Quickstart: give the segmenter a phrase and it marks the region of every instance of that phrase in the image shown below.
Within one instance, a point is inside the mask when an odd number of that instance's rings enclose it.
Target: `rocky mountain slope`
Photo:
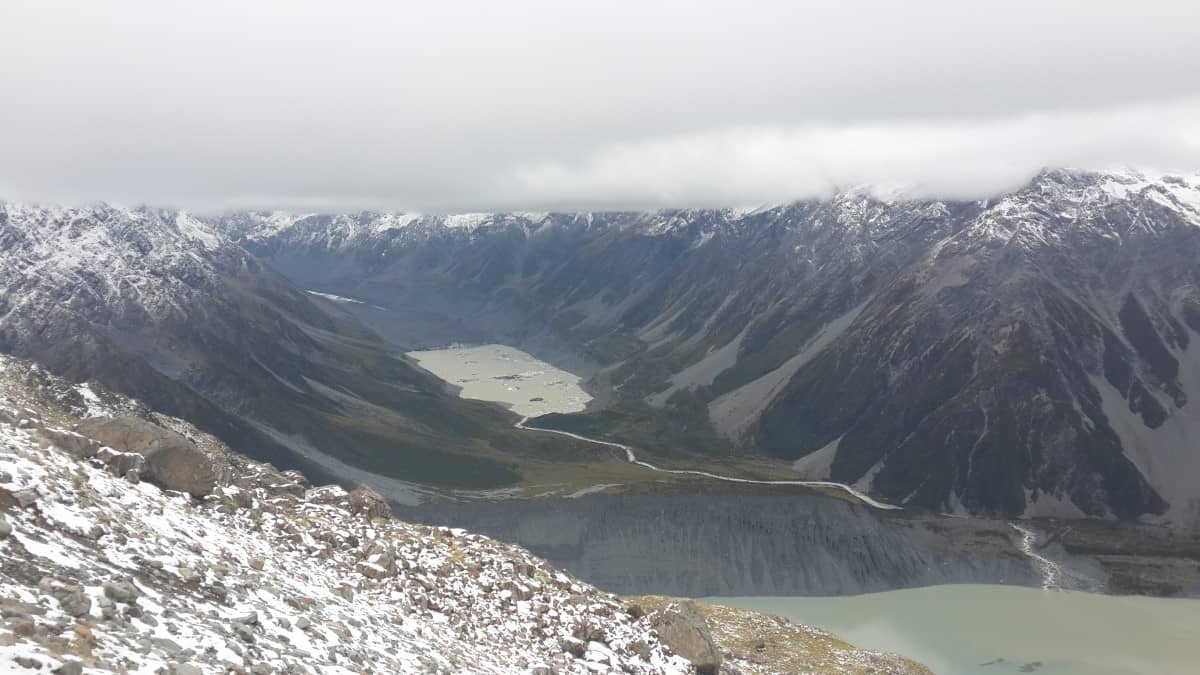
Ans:
[[[888,501],[943,511],[1009,516],[1159,517],[1180,525],[1200,524],[1200,488],[1188,478],[1200,472],[1200,415],[1189,401],[1200,393],[1200,361],[1194,339],[1200,321],[1200,177],[1053,170],[1007,196],[976,202],[917,200],[854,188],[820,200],[757,209],[594,214],[394,215],[295,216],[245,213],[214,219],[214,224],[301,285],[366,301],[358,314],[397,343],[416,346],[451,341],[507,341],[550,357],[569,357],[600,364],[594,387],[615,393],[617,404],[599,416],[599,426],[657,452],[761,452],[792,461],[806,475],[857,484]]]
[[[925,669],[895,656],[857,650],[826,633],[733,610],[721,610],[718,630],[711,632],[702,612],[688,602],[659,602],[646,607],[606,594],[555,569],[521,549],[459,530],[412,525],[393,520],[384,499],[364,487],[349,493],[337,486],[313,487],[300,475],[248,460],[187,423],[91,385],[71,384],[26,363],[0,357],[0,670],[6,672],[199,674],[204,673],[772,673],[796,667],[797,654],[806,655],[802,667],[825,673],[924,673]],[[769,654],[752,648],[766,639],[773,646]]]
[[[254,457],[337,480],[359,480],[364,472],[380,475],[392,498],[409,497],[417,484],[476,489],[504,486],[518,478],[511,464],[511,449],[536,452],[536,443],[515,443],[510,416],[495,408],[447,395],[441,382],[410,365],[336,303],[304,292],[209,226],[182,212],[111,207],[55,208],[0,204],[0,352],[30,358],[75,381],[93,380],[141,400],[157,410],[185,418]]]

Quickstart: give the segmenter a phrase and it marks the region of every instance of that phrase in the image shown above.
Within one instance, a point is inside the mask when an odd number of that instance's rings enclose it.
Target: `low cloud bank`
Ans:
[[[1200,170],[1200,100],[1092,111],[1024,115],[1011,118],[963,122],[871,124],[846,126],[813,125],[796,128],[740,128],[604,146],[577,158],[537,161],[518,165],[500,180],[507,187],[495,191],[495,198],[515,204],[530,203],[600,207],[625,207],[754,205],[829,194],[844,187],[866,185],[882,193],[901,192],[912,196],[979,199],[1018,187],[1043,167],[1069,167],[1098,170],[1131,168],[1154,171],[1194,173]]]

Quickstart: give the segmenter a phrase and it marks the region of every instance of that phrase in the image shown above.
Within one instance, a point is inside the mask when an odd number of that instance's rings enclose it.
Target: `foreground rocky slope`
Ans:
[[[793,461],[806,476],[856,484],[887,502],[986,516],[1159,518],[1184,526],[1200,524],[1200,492],[1191,477],[1200,472],[1200,419],[1194,400],[1200,393],[1200,177],[1049,170],[1013,193],[975,202],[948,202],[846,189],[831,198],[750,210],[694,210],[647,213],[408,216],[373,214],[305,217],[239,213],[217,223],[262,259],[306,286],[353,296],[398,313],[362,312],[393,338],[411,344],[453,340],[507,340],[553,356],[571,350],[604,366],[594,384],[612,390],[620,405],[593,420],[556,422],[615,433],[648,451],[722,453],[732,445]]]
[[[0,670],[20,672],[303,673],[755,673],[780,672],[773,665],[732,652],[685,603],[644,608],[599,591],[552,568],[522,549],[454,529],[409,525],[392,519],[385,501],[365,487],[349,493],[336,486],[312,487],[301,475],[246,460],[185,422],[153,413],[137,403],[82,385],[71,385],[27,364],[3,359],[0,372]],[[791,626],[793,639],[806,639],[838,668],[821,672],[925,672],[920,667],[893,656],[859,651],[817,631]]]

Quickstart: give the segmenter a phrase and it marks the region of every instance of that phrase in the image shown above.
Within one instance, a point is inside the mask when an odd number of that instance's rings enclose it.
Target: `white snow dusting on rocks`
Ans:
[[[721,616],[711,636],[703,615],[673,601],[647,612],[644,599],[621,599],[577,580],[517,547],[455,529],[414,525],[393,520],[387,502],[369,487],[313,486],[297,471],[281,471],[241,456],[185,421],[153,412],[138,402],[86,384],[68,383],[37,366],[0,355],[0,673],[271,674],[448,673],[766,675],[783,672],[859,673],[928,674],[927,670],[900,657],[860,650],[812,629],[730,608],[707,608]],[[756,649],[766,639],[779,646],[779,655]]]
[[[411,525],[390,519],[386,504],[367,489],[348,493],[338,486],[312,487],[299,475],[234,457],[225,481],[204,499],[152,485],[127,465],[105,462],[109,454],[62,447],[51,439],[70,439],[71,411],[95,415],[103,410],[92,389],[73,405],[70,385],[40,399],[14,384],[12,361],[5,364],[0,382],[0,672],[257,673],[688,673],[692,665],[666,648],[643,617],[619,599],[559,572],[520,548],[458,530]],[[175,419],[176,432],[191,426]]]

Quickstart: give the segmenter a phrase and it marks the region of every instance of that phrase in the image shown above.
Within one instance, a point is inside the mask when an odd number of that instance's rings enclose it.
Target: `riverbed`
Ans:
[[[841,597],[763,597],[711,598],[706,601],[786,616],[796,622],[828,629],[857,646],[899,653],[927,664],[937,673],[947,675],[999,675],[1028,672],[1050,675],[1178,675],[1200,673],[1200,600],[1115,596],[992,585],[957,584]]]

